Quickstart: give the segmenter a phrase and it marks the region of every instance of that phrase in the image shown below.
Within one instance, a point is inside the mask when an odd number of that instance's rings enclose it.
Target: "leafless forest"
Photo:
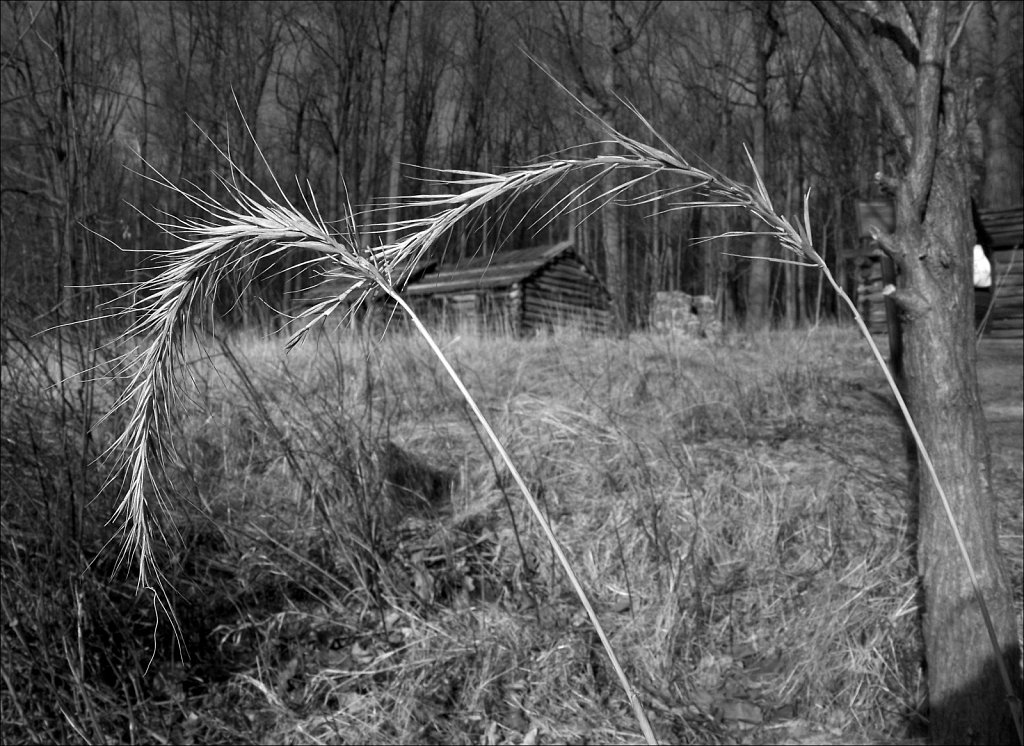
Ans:
[[[850,288],[853,268],[835,258],[857,246],[852,200],[881,196],[874,173],[892,171],[896,150],[852,64],[814,9],[805,3],[714,3],[402,2],[13,3],[3,5],[3,294],[6,314],[52,313],[59,303],[65,319],[80,317],[111,293],[92,286],[122,283],[147,267],[147,251],[170,241],[153,223],[163,213],[188,214],[182,199],[139,176],[149,163],[176,184],[192,183],[216,196],[228,168],[220,149],[263,187],[271,185],[254,140],[292,198],[307,183],[329,221],[387,197],[424,191],[422,178],[438,175],[418,168],[499,171],[596,140],[599,134],[530,56],[602,116],[629,134],[644,134],[642,126],[618,101],[630,101],[674,147],[728,175],[749,173],[742,147],[749,146],[783,214],[799,214],[800,199],[810,190],[817,244]],[[796,324],[841,313],[817,275],[786,265],[751,264],[740,255],[778,251],[736,239],[696,245],[692,239],[750,227],[748,217],[736,211],[666,212],[663,203],[617,211],[614,221],[586,220],[594,205],[548,224],[534,222],[569,189],[539,196],[535,214],[521,220],[538,199],[523,200],[506,215],[486,214],[437,249],[449,259],[562,239],[574,228],[582,251],[625,305],[631,327],[645,326],[652,292],[674,288],[722,298],[726,319],[743,318],[752,292],[757,316]],[[1020,201],[1022,144],[1021,9],[1016,3],[980,3],[958,45],[972,84],[967,150],[978,204],[992,208]],[[271,282],[254,284],[231,314],[243,322],[271,307],[284,309],[305,278],[286,272]]]

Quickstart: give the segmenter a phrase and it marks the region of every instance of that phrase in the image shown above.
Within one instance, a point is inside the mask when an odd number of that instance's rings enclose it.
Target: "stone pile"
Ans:
[[[654,329],[660,332],[682,334],[688,336],[717,340],[721,335],[721,324],[714,299],[705,295],[693,295],[679,291],[656,292],[652,312],[652,324]]]

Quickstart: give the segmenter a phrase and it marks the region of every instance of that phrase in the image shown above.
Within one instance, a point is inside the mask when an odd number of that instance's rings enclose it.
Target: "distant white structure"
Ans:
[[[991,265],[985,254],[983,247],[979,244],[975,244],[973,251],[973,283],[975,288],[990,288],[992,284],[991,275]]]

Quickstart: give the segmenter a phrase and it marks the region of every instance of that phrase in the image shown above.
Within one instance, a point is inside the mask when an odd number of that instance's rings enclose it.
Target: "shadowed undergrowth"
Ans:
[[[17,369],[5,358],[3,424],[3,735],[5,741],[320,742],[634,742],[636,725],[595,638],[539,533],[437,362],[417,339],[396,334],[373,343],[350,333],[325,333],[283,358],[275,343],[243,335],[193,358],[188,407],[169,428],[177,458],[165,465],[167,487],[194,507],[173,509],[161,563],[173,588],[187,654],[181,661],[173,636],[131,585],[110,580],[112,554],[87,567],[111,533],[103,524],[116,494],[87,508],[78,550],[53,554],[62,486],[41,477],[59,471],[68,457],[53,447],[52,401],[29,366]],[[709,343],[679,337],[636,335],[625,341],[562,334],[526,340],[450,336],[440,340],[538,496],[616,646],[662,740],[687,742],[892,740],[912,734],[922,698],[914,577],[903,485],[902,437],[881,381],[852,330],[823,329]],[[102,446],[121,424],[107,421],[93,431]],[[105,476],[96,464],[87,472],[97,489]]]

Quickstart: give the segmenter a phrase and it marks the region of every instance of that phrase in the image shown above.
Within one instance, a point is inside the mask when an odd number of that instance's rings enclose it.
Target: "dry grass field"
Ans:
[[[127,579],[111,580],[116,553],[107,521],[120,488],[94,459],[125,423],[94,418],[119,393],[108,383],[71,379],[60,398],[49,353],[11,343],[3,355],[2,471],[3,742],[286,743],[637,743],[642,735],[599,644],[537,527],[439,365],[418,339],[397,333],[380,340],[350,332],[324,332],[284,357],[279,342],[243,334],[192,352],[183,406],[167,427],[178,457],[163,465],[170,504],[159,559],[173,592],[183,645]],[[902,430],[881,375],[853,330],[824,326],[817,330],[728,337],[719,343],[654,334],[619,340],[562,333],[525,340],[452,334],[440,340],[538,496],[600,616],[661,741],[681,743],[904,743],[920,738],[924,692]],[[1018,593],[1022,585],[1021,345],[994,348],[981,347],[983,397],[993,422],[993,468],[1001,505],[1001,537]],[[76,535],[67,528],[71,504],[83,504]]]

